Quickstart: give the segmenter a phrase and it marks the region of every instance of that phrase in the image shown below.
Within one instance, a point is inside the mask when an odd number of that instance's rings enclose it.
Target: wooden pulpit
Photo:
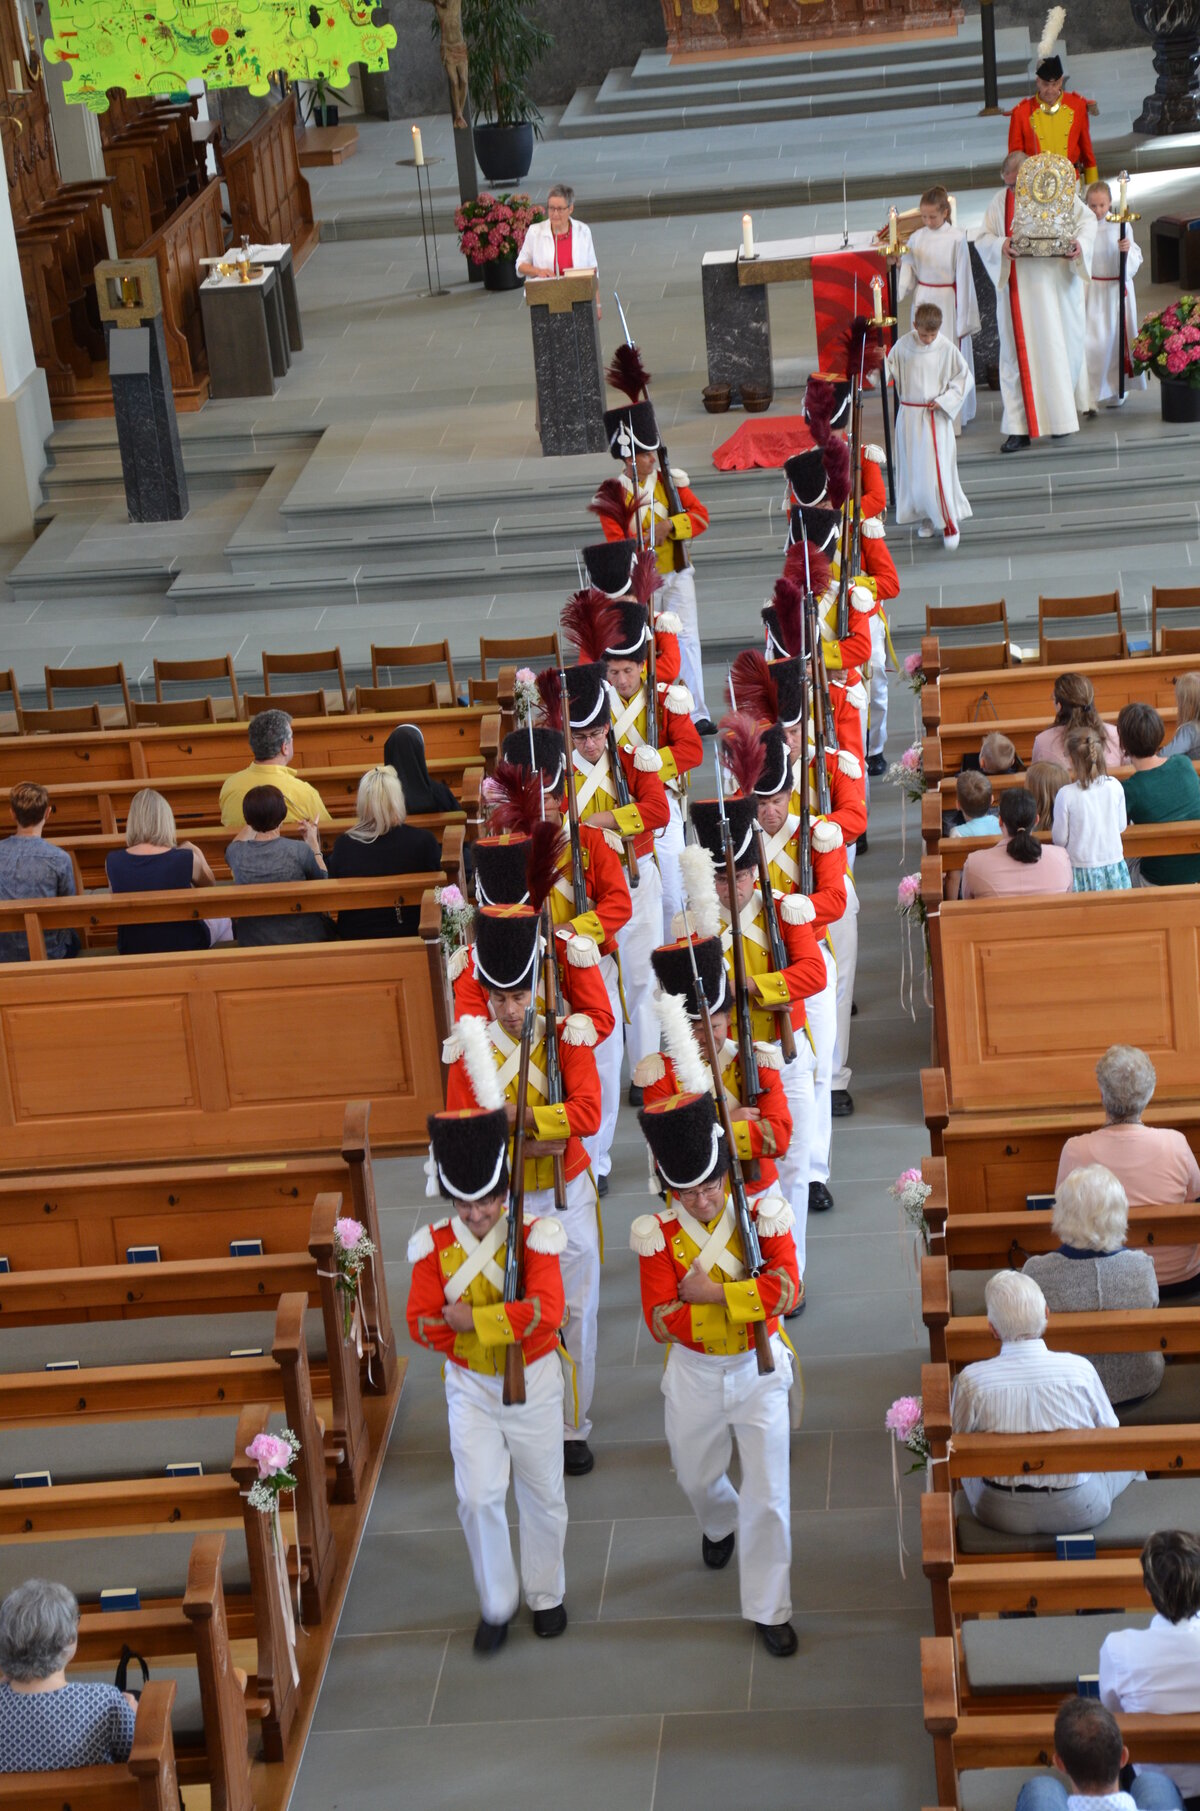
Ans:
[[[603,420],[605,393],[596,309],[597,279],[595,272],[571,272],[559,277],[525,279],[525,298],[530,314],[540,436],[544,455],[555,456],[598,453],[607,449]]]

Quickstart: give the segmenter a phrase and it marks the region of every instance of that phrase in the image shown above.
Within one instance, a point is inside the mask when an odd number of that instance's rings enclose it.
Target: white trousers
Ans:
[[[698,1353],[672,1345],[661,1387],[665,1402],[665,1427],[672,1464],[704,1534],[717,1542],[736,1530],[742,1617],[771,1626],[787,1620],[791,1612],[790,1565],[791,1561],[788,1392],[792,1374],[791,1355],[777,1335],[771,1342],[775,1371],[760,1377],[754,1352],[725,1357]],[[742,1475],[740,1493],[730,1483],[728,1468],[736,1436]]]
[[[837,965],[827,944],[822,940],[821,949],[825,963],[827,980],[825,990],[806,999],[808,1022],[815,1046],[814,1103],[808,1174],[809,1182],[828,1183],[830,1171],[831,1136],[831,1088],[837,1029],[836,1003],[837,981]]]
[[[694,705],[693,718],[698,720],[709,715],[704,698],[702,664],[694,570],[688,568],[667,575],[657,596],[656,611],[673,611],[680,618],[681,679],[691,693]]]
[[[526,1403],[506,1408],[502,1401],[503,1380],[447,1363],[445,1380],[459,1519],[465,1534],[482,1615],[489,1623],[506,1623],[517,1611],[521,1587],[531,1610],[551,1609],[562,1602],[565,1590],[564,1551],[567,1518],[563,1478],[562,1405],[563,1375],[559,1357],[553,1352],[525,1368]],[[506,1509],[511,1465],[519,1520],[520,1584],[514,1565]]]
[[[829,926],[837,968],[836,1002],[837,1034],[831,1085],[833,1090],[849,1091],[852,1073],[848,1059],[852,1004],[858,953],[858,896],[852,885],[846,885],[846,909],[841,918]]]
[[[877,610],[871,617],[871,671],[869,695],[868,739],[865,745],[868,756],[882,754],[886,743],[888,708],[888,684],[886,670],[887,648],[885,630],[880,616]]]
[[[672,924],[674,917],[685,909],[679,857],[685,845],[685,837],[682,812],[679,800],[669,788],[667,793],[671,815],[669,825],[655,833],[656,853],[661,876],[663,932],[661,942],[673,941]]]
[[[598,1133],[583,1141],[595,1177],[606,1176],[611,1168],[610,1152],[614,1137],[621,1092],[621,1072],[624,1044],[624,1017],[620,994],[616,957],[606,955],[601,958],[600,969],[615,1022],[613,1032],[595,1047],[594,1053],[601,1089],[601,1124]]]
[[[645,1055],[659,1050],[660,1025],[653,1008],[655,978],[651,963],[652,951],[663,942],[663,892],[661,875],[652,856],[640,861],[640,885],[630,890],[634,913],[618,935],[622,982],[628,1019],[627,1036],[630,1072]]]
[[[596,1193],[591,1174],[586,1170],[567,1184],[567,1207],[561,1214],[556,1212],[552,1190],[539,1190],[525,1197],[526,1214],[555,1216],[566,1234],[567,1246],[559,1260],[568,1315],[563,1330],[563,1339],[575,1367],[575,1401],[566,1389],[563,1404],[563,1439],[585,1440],[591,1432],[590,1408],[595,1384],[600,1267],[599,1233]]]
[[[780,1076],[792,1119],[792,1133],[787,1153],[777,1161],[779,1191],[792,1206],[795,1216],[794,1235],[800,1272],[803,1278],[806,1247],[806,1226],[810,1153],[814,1130],[814,1078],[816,1063],[811,1045],[804,1030],[795,1033],[796,1054],[793,1062],[783,1064]]]

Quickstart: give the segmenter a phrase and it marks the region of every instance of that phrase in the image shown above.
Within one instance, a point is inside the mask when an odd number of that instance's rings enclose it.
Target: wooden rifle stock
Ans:
[[[561,697],[568,819],[571,848],[572,887],[574,915],[578,917],[587,914],[588,906],[578,807],[575,784],[574,743],[570,720],[570,703],[565,670],[559,669]]]
[[[530,1058],[536,1015],[532,1003],[525,1013],[521,1037],[516,1110],[510,1176],[503,1301],[508,1305],[524,1298],[524,1226],[523,1219],[525,1156],[525,1117]],[[522,1405],[526,1401],[524,1355],[521,1340],[515,1340],[506,1348],[502,1401],[505,1406]]]
[[[666,447],[661,441],[658,450],[659,473],[666,493],[669,512],[672,517],[684,513],[678,489],[672,472]],[[677,540],[671,543],[674,568],[677,573],[686,569],[690,563],[686,543]]]
[[[626,809],[632,801],[615,734],[615,729],[610,717],[607,733],[607,747],[615,794],[619,808]],[[640,881],[640,869],[635,847],[635,837],[628,836],[623,838],[627,856],[629,885],[631,889],[637,887]]]
[[[556,1029],[563,1010],[550,907],[547,901],[542,910],[543,960],[543,996],[546,1021],[546,1062],[547,1096],[549,1105],[562,1105],[565,1095]],[[566,1207],[565,1156],[560,1155],[553,1158],[555,1210],[562,1213]]]
[[[657,666],[657,655],[653,603],[647,606],[649,637],[646,688],[646,742],[656,750],[659,746]]]
[[[726,816],[718,756],[717,772],[717,793],[722,831],[726,880],[728,888],[739,1062],[747,1105],[756,1105],[761,1093],[751,1020],[749,988],[739,910],[736,863],[731,830]]]
[[[861,570],[862,514],[862,428],[864,401],[864,386],[860,383],[855,386],[850,444],[851,462],[851,562],[848,578],[849,584]],[[847,592],[846,633],[849,634],[849,605]]]
[[[772,886],[764,832],[761,824],[756,824],[754,831],[764,918],[767,927],[772,965],[775,972],[782,973],[789,965]],[[781,1049],[784,1062],[789,1064],[795,1060],[796,1050],[790,1007],[778,1015]]]
[[[829,730],[832,712],[826,688],[815,597],[808,591],[805,602],[808,625],[808,647],[812,681],[812,696],[818,808],[822,815],[829,815],[832,803],[826,756],[829,745]],[[807,762],[807,741],[804,755]]]
[[[810,897],[816,884],[812,860],[811,817],[807,768],[808,729],[808,687],[805,681],[801,688],[801,745],[804,751],[801,783],[798,789],[800,805],[800,822],[798,842],[799,852],[800,890]]]

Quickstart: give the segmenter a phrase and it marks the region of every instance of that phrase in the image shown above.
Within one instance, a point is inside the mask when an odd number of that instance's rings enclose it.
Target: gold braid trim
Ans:
[[[668,1303],[656,1305],[652,1312],[651,1329],[656,1342],[666,1344],[677,1343],[666,1323],[668,1317],[684,1306],[680,1298]]]

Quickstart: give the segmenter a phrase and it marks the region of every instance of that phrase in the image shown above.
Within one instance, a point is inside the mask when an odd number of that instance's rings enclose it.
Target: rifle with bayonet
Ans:
[[[562,727],[566,773],[566,790],[571,853],[572,889],[574,916],[579,917],[589,912],[578,806],[575,783],[574,745],[570,716],[570,699],[565,670],[559,669]]]
[[[731,829],[726,815],[720,757],[715,763],[718,810],[723,844],[725,873],[729,895],[738,1053],[743,1092],[747,1105],[756,1105],[761,1092],[751,1019],[750,994],[741,926],[737,882],[736,860]]]
[[[807,657],[812,679],[812,704],[814,728],[814,753],[818,802],[818,809],[822,815],[830,815],[832,804],[826,756],[831,747],[836,750],[836,734],[832,729],[832,707],[825,676],[816,601],[811,591],[806,591],[805,606]],[[807,739],[804,753],[807,760]]]
[[[542,990],[546,1024],[545,1045],[547,1100],[549,1105],[563,1105],[565,1093],[557,1036],[558,1023],[564,1011],[554,938],[554,930],[549,900],[542,906]],[[563,1212],[567,1206],[565,1168],[565,1157],[560,1153],[553,1158],[553,1184],[556,1211]]]
[[[790,965],[779,920],[777,903],[772,885],[764,829],[756,819],[753,827],[764,919],[768,936],[769,952],[773,971],[780,974]],[[790,1009],[779,1014],[780,1041],[783,1060],[789,1064],[795,1060],[796,1048]],[[807,807],[807,784],[801,788]],[[811,856],[810,852],[809,868],[811,880]]]
[[[503,1300],[506,1305],[524,1298],[524,1219],[526,1102],[531,1053],[536,1017],[536,1008],[532,1002],[525,1014],[521,1034],[516,1113],[510,1169],[507,1233],[504,1271]],[[521,1341],[516,1339],[506,1348],[502,1401],[505,1406],[522,1405],[526,1401],[524,1355]]]
[[[685,513],[671,468],[667,449],[661,438],[661,431],[657,454],[659,473],[666,495],[669,514],[673,517]],[[671,543],[674,571],[684,570],[691,564],[686,542],[676,540]],[[630,346],[634,344],[623,307],[618,293],[614,290],[614,298],[618,311],[626,344]],[[635,459],[634,480],[635,499],[639,488]]]
[[[619,809],[626,810],[632,801],[615,734],[615,729],[610,713],[607,730],[607,749],[615,797]],[[628,884],[632,890],[640,884],[640,869],[635,847],[636,836],[623,836],[628,866]]]

